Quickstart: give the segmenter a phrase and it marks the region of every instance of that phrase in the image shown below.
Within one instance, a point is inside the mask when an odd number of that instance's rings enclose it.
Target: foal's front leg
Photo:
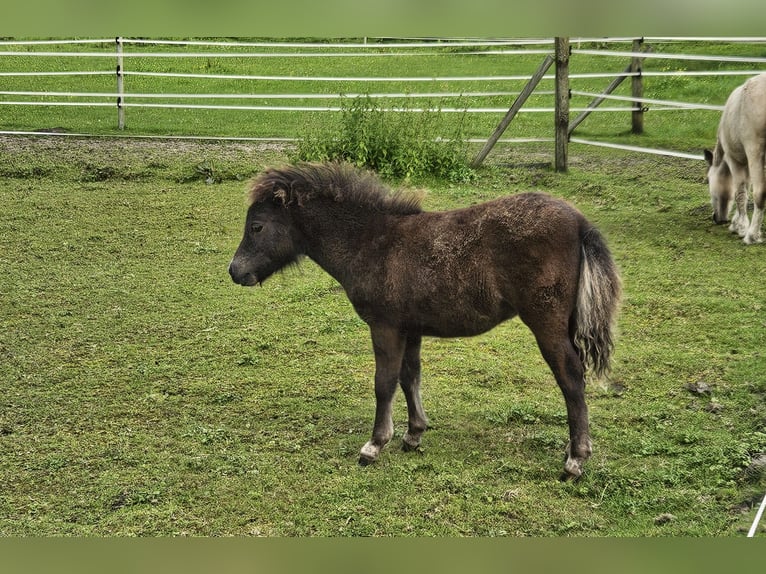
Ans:
[[[392,413],[392,404],[398,381],[405,348],[405,338],[397,330],[386,327],[371,327],[371,332],[376,365],[375,376],[376,413],[372,437],[362,448],[360,454],[359,464],[364,466],[376,461],[382,448],[391,440],[394,431]]]

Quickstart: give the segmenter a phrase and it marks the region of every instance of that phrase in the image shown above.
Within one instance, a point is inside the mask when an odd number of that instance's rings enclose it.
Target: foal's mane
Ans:
[[[325,198],[340,203],[349,203],[375,211],[405,215],[421,212],[421,195],[390,189],[372,172],[359,169],[348,163],[340,162],[314,163],[303,162],[278,168],[269,168],[252,181],[249,193],[250,204],[278,200],[286,205],[294,203],[302,205],[314,199]]]

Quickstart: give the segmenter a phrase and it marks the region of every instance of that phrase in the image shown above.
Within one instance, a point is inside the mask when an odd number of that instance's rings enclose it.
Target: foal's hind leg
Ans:
[[[562,479],[576,479],[582,474],[584,462],[591,456],[592,448],[589,432],[588,410],[585,400],[585,388],[584,367],[575,347],[566,329],[560,329],[554,333],[547,331],[537,331],[533,329],[541,352],[552,371],[565,399],[570,437],[566,450],[566,459]]]
[[[405,451],[414,450],[419,447],[422,436],[428,424],[422,405],[420,393],[421,371],[420,358],[421,336],[409,336],[407,341],[400,373],[400,384],[405,396],[408,410],[408,429],[403,437],[403,447]]]
[[[392,413],[393,400],[399,378],[405,347],[405,338],[394,329],[372,326],[371,332],[376,365],[375,379],[376,412],[372,438],[361,448],[359,464],[364,465],[370,464],[377,459],[382,448],[391,440],[394,431]]]

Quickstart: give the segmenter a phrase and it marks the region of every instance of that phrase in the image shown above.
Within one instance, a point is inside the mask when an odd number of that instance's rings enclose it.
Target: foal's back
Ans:
[[[574,304],[580,257],[580,234],[587,223],[581,214],[567,203],[541,193],[523,193],[452,211],[420,213],[397,218],[377,245],[387,245],[378,252],[374,272],[366,275],[362,283],[347,290],[351,300],[363,318],[398,324],[407,329],[434,336],[469,336],[489,330],[500,322],[519,314],[538,312],[547,305]],[[572,309],[561,310],[568,316]]]

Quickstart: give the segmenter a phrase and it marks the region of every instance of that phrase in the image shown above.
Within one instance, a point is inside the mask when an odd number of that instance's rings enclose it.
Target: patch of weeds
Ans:
[[[194,439],[201,445],[209,446],[214,445],[229,444],[234,442],[234,436],[228,429],[221,427],[210,427],[202,425],[197,425],[183,435],[185,437]]]
[[[221,158],[214,159],[206,159],[196,163],[184,165],[178,168],[171,178],[180,183],[189,183],[201,181],[209,185],[216,184],[220,184],[229,181],[243,181],[252,175],[252,168],[248,169],[248,166],[240,166],[232,163]]]
[[[206,160],[196,166],[195,167],[195,171],[199,176],[202,179],[208,184],[213,184],[216,180],[216,175],[215,170],[212,163]]]
[[[112,180],[117,178],[119,173],[116,167],[108,165],[95,165],[87,163],[89,164],[84,165],[82,169],[81,181],[86,182],[102,182]]]
[[[467,164],[467,146],[463,123],[464,115],[454,126],[447,126],[442,113],[431,111],[411,111],[405,106],[398,112],[385,111],[376,101],[367,96],[344,100],[338,125],[323,124],[321,128],[305,134],[292,156],[292,160],[307,161],[320,161],[341,160],[372,169],[387,178],[412,180],[428,177],[435,177],[454,182],[466,182],[474,178],[474,172]],[[446,136],[442,133],[446,130],[451,132]]]
[[[216,245],[203,244],[199,242],[195,242],[193,248],[193,253],[199,255],[212,254],[216,254],[220,253],[220,249]]]
[[[49,165],[33,165],[25,164],[19,165],[12,162],[10,164],[0,165],[0,177],[4,178],[27,179],[32,179],[46,177],[53,175],[56,170],[55,166]]]
[[[109,509],[114,512],[127,507],[146,505],[158,505],[160,502],[161,492],[157,490],[138,489],[133,491],[123,490],[113,497],[109,505]]]

